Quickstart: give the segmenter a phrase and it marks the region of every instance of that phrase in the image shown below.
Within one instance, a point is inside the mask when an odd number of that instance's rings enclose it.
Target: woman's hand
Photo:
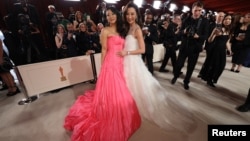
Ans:
[[[221,29],[217,28],[215,28],[215,30],[214,35],[217,36],[221,35],[222,34]]]
[[[127,51],[121,50],[123,51],[118,51],[117,54],[118,56],[123,57],[127,55]]]
[[[239,34],[236,38],[236,40],[243,41],[245,38],[245,34],[239,33]]]
[[[57,33],[56,35],[60,41],[61,40],[63,39],[63,34],[61,34]]]

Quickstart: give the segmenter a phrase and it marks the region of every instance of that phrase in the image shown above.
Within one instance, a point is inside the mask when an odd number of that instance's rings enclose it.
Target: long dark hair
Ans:
[[[126,32],[125,31],[123,22],[122,17],[119,11],[114,7],[108,7],[106,10],[106,11],[111,10],[117,17],[116,26],[117,32],[118,32],[120,36],[124,38],[126,36]]]
[[[126,15],[127,15],[128,8],[134,8],[136,12],[137,16],[136,22],[141,28],[142,26],[141,14],[140,14],[138,6],[131,1],[125,6],[123,13],[123,19],[125,24],[126,32],[127,33],[129,29],[129,24],[126,19]]]
[[[225,18],[222,20],[222,25],[225,29],[226,32],[229,32],[229,34],[232,34],[233,20],[234,20],[232,15],[231,14],[227,14],[223,17]],[[226,18],[226,17],[230,16],[231,18],[231,24],[229,26],[225,26],[223,23]]]

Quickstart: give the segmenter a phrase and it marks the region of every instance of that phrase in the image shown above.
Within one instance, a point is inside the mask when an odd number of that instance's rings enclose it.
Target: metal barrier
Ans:
[[[20,101],[18,105],[22,105],[33,102],[37,99],[37,95],[43,93],[57,89],[73,85],[79,83],[83,82],[90,81],[94,83],[97,81],[101,66],[101,53],[87,55],[75,57],[56,60],[37,63],[25,65],[18,66],[14,68],[19,82],[25,97],[25,98]],[[154,45],[154,53],[153,62],[161,61],[164,55],[165,49],[162,44]]]
[[[83,55],[85,56],[81,56],[75,57],[56,60],[37,63],[25,65],[17,66],[15,70],[19,82],[25,96],[25,98],[18,103],[21,105],[31,102],[35,100],[37,95],[43,93],[53,90],[73,85],[79,83],[92,80],[96,81],[97,76],[96,75],[94,55],[88,55],[90,56]]]

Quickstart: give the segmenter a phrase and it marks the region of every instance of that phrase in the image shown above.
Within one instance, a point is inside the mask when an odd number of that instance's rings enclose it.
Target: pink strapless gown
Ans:
[[[124,39],[119,36],[109,36],[107,42],[107,53],[103,64],[102,65],[100,74],[97,81],[95,90],[86,91],[85,94],[78,97],[76,101],[70,109],[68,114],[65,119],[64,128],[72,132],[71,140],[74,141],[127,141],[132,134],[139,128],[141,123],[141,119],[137,108],[135,102],[132,97],[126,85],[124,77],[123,62],[123,58],[116,55],[117,51],[123,50],[124,44]]]

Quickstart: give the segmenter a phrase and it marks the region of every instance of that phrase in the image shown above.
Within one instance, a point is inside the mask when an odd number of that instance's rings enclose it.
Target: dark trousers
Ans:
[[[146,62],[148,69],[151,73],[152,75],[153,73],[153,53],[151,54],[152,53],[148,54],[142,54],[142,58],[144,62],[146,58]]]
[[[176,57],[177,59],[175,49],[171,48],[170,49],[166,48],[166,52],[165,53],[164,58],[161,65],[160,70],[164,70],[168,62],[169,58],[171,58],[171,62],[173,67],[173,73],[174,71],[174,67],[176,63]]]
[[[250,87],[248,93],[246,100],[245,99],[245,103],[246,105],[250,105]]]
[[[226,50],[222,51],[218,56],[218,54],[215,56],[211,56],[211,62],[209,64],[209,68],[207,72],[207,81],[214,82],[212,83],[217,83],[217,82],[219,78],[223,72],[225,68],[226,64]],[[211,54],[215,54],[215,51],[220,52],[216,50],[214,51],[212,51]]]
[[[199,53],[195,53],[180,51],[178,56],[174,71],[174,77],[178,78],[181,70],[184,65],[184,64],[186,60],[187,59],[188,59],[187,66],[187,70],[186,75],[184,79],[184,83],[188,84],[190,81],[190,79],[191,77],[196,64],[199,56]]]

